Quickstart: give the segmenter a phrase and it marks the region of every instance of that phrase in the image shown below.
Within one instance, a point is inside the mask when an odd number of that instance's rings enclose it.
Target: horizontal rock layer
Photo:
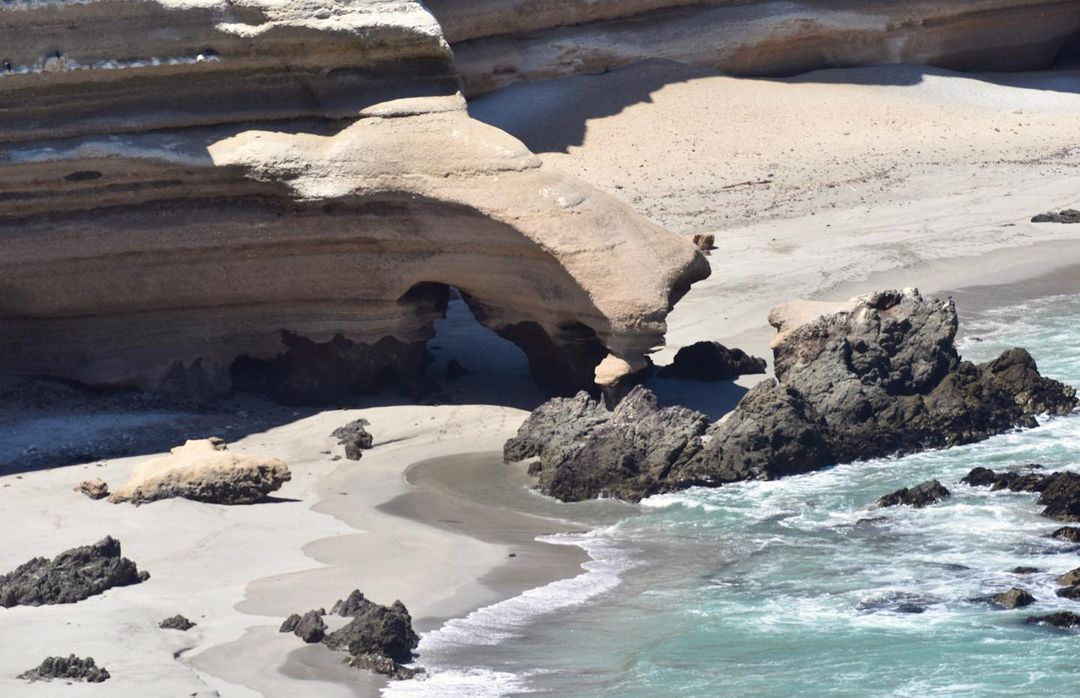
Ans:
[[[450,38],[469,94],[481,94],[518,81],[600,72],[636,61],[653,58],[668,59],[739,75],[788,75],[824,68],[890,63],[915,63],[962,70],[1018,70],[1045,65],[1054,59],[1080,29],[1080,5],[1070,0],[959,0],[928,2],[828,0],[811,3],[733,0],[690,2],[675,0],[632,0],[628,2],[538,2],[534,0],[435,0],[429,4]]]
[[[94,384],[163,386],[187,395],[219,394],[239,380],[270,385],[280,397],[297,402],[325,402],[424,374],[423,344],[444,312],[450,286],[459,288],[481,322],[525,348],[536,377],[559,392],[591,385],[595,368],[609,352],[633,370],[644,365],[644,354],[662,342],[669,306],[709,269],[691,245],[640,217],[614,198],[543,165],[519,141],[467,117],[447,44],[433,18],[413,0],[305,4],[94,1],[85,3],[0,3],[0,32],[16,38],[4,48],[10,67],[0,78],[0,231],[0,371],[61,377]]]

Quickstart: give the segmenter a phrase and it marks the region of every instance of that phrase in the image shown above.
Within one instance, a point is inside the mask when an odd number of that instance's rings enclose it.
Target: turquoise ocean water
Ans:
[[[581,576],[540,588],[451,623],[425,636],[420,649],[431,678],[393,685],[387,695],[440,696],[554,695],[559,696],[1080,696],[1080,635],[1022,623],[1028,614],[1080,608],[1080,604],[1055,597],[1054,576],[1080,566],[1077,546],[1045,537],[1060,524],[1040,517],[1032,494],[990,492],[958,484],[974,466],[1004,468],[1035,462],[1049,469],[1080,469],[1080,415],[1051,420],[1036,430],[1006,434],[968,447],[842,466],[800,477],[654,497],[643,503],[643,514],[586,534],[552,541],[584,546],[593,558]],[[1029,348],[1044,374],[1080,386],[1080,295],[1039,299],[964,319],[963,357],[981,362],[1014,345]],[[920,510],[870,508],[878,495],[936,477],[955,495],[945,503]],[[1030,608],[1003,612],[973,599],[1014,587],[1028,588],[1038,601]],[[1025,577],[1009,572],[1017,565],[1041,570]]]

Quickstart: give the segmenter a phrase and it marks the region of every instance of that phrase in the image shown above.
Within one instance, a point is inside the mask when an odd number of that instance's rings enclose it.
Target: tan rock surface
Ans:
[[[263,458],[229,451],[220,439],[212,438],[201,440],[189,440],[183,445],[171,449],[170,455],[149,459],[135,468],[129,481],[110,496],[109,501],[115,503],[130,502],[138,505],[162,499],[177,497],[219,504],[250,504],[275,491],[292,478],[286,463],[276,458]]]

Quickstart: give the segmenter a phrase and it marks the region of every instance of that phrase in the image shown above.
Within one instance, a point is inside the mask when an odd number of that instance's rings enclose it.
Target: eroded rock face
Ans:
[[[93,657],[79,658],[73,654],[67,657],[48,657],[37,667],[21,674],[17,677],[31,682],[57,680],[93,683],[102,683],[110,678],[109,672],[103,667],[97,666]]]
[[[1035,414],[1065,414],[1077,406],[1074,389],[1041,376],[1029,354],[1020,349],[1009,350],[996,360],[978,366],[961,360],[953,343],[958,324],[953,303],[924,298],[915,290],[875,293],[840,304],[792,304],[774,309],[769,319],[779,332],[773,343],[776,380],[759,383],[746,394],[728,418],[710,426],[702,414],[675,407],[661,408],[650,391],[637,387],[610,413],[586,395],[544,404],[534,412],[503,450],[507,461],[537,457],[541,489],[563,500],[615,495],[632,501],[659,492],[751,479],[769,479],[812,471],[830,464],[968,443],[1015,428],[1037,426]],[[1017,475],[1037,483],[1049,515],[1065,520],[1080,516],[1075,495],[1080,477]],[[948,493],[939,483],[899,494],[898,502],[928,501]]]
[[[0,30],[12,71],[0,72],[0,235],[6,240],[0,275],[5,280],[0,315],[0,364],[6,372],[55,376],[90,384],[135,385],[201,399],[239,385],[260,387],[289,403],[326,404],[395,384],[422,390],[426,367],[424,346],[445,309],[450,287],[457,287],[481,323],[523,347],[537,381],[566,395],[593,384],[595,367],[610,354],[636,367],[663,338],[667,310],[709,267],[692,244],[647,221],[618,200],[545,165],[514,138],[468,117],[450,50],[435,19],[416,0],[323,1],[305,4],[96,0],[76,3],[24,3],[0,8]]]
[[[431,0],[427,3],[444,27],[453,46],[469,94],[479,94],[519,81],[578,74],[596,74],[643,59],[667,59],[738,75],[790,75],[823,68],[898,63],[922,64],[961,70],[1017,70],[1049,65],[1080,27],[1080,7],[1069,0],[970,0],[850,3],[843,0],[822,0],[812,3],[790,3],[755,0],[615,0],[539,3],[534,0]]]
[[[7,607],[22,605],[37,606],[41,605],[74,603],[112,588],[137,584],[148,579],[149,573],[139,570],[134,562],[121,556],[121,544],[110,536],[92,545],[79,547],[65,551],[51,560],[42,557],[36,558],[0,577],[0,606]]]
[[[110,496],[109,501],[114,503],[129,502],[138,505],[169,498],[178,497],[204,502],[231,505],[254,503],[279,488],[291,479],[291,473],[283,461],[275,458],[262,458],[228,451],[222,439],[213,438],[202,440],[189,440],[183,445],[171,449],[170,455],[150,459],[136,467],[129,481]]]

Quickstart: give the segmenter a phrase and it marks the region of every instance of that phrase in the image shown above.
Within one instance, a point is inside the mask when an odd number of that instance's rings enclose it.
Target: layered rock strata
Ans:
[[[315,3],[126,1],[37,3],[0,3],[0,34],[7,37],[0,76],[0,316],[0,371],[47,375],[88,383],[163,388],[189,397],[223,393],[238,383],[265,387],[285,401],[323,404],[400,381],[422,380],[433,321],[443,315],[451,286],[459,288],[479,321],[524,348],[537,380],[562,393],[591,385],[595,368],[609,353],[637,371],[664,335],[666,312],[692,282],[709,274],[706,263],[689,243],[650,223],[610,196],[544,165],[513,137],[468,118],[449,49],[434,18],[414,0]]]
[[[602,72],[643,59],[666,59],[740,75],[790,75],[823,68],[893,63],[915,63],[962,70],[1019,70],[1048,65],[1060,54],[1075,50],[1072,37],[1080,30],[1080,6],[1070,0],[1011,0],[889,1],[826,0],[814,3],[749,0],[638,0],[586,2],[521,0],[431,0],[428,4],[451,40],[469,94],[480,94],[518,81]]]
[[[540,459],[534,469],[545,492],[567,502],[607,495],[632,500],[662,492],[750,479],[768,479],[808,472],[832,464],[973,442],[1014,428],[1037,426],[1036,414],[1065,414],[1077,406],[1075,389],[1041,376],[1032,358],[1022,349],[1009,350],[997,359],[978,366],[961,360],[954,347],[957,319],[953,302],[923,298],[916,290],[878,292],[839,304],[791,304],[773,309],[769,319],[779,332],[773,343],[776,380],[759,383],[747,393],[727,418],[711,425],[703,414],[681,407],[661,407],[653,393],[639,386],[610,412],[587,395],[554,400],[535,410],[503,450],[506,460]],[[1072,487],[1072,480],[1058,477],[1048,497]]]

